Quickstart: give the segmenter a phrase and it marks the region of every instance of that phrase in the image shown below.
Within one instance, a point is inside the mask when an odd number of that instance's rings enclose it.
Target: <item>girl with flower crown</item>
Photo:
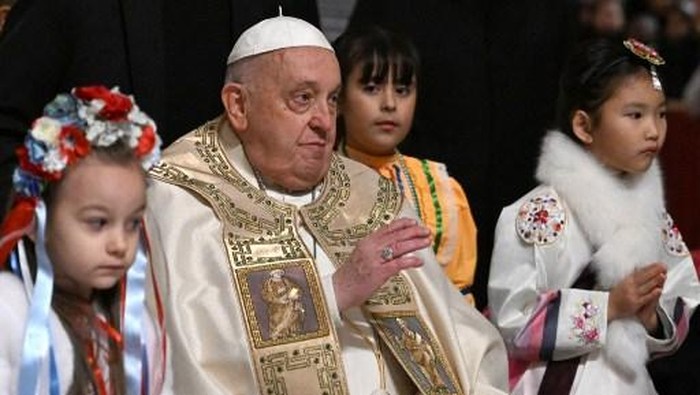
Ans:
[[[0,394],[57,394],[134,395],[159,393],[161,361],[156,326],[146,312],[143,299],[147,260],[141,244],[141,222],[146,203],[146,172],[159,158],[160,141],[153,121],[138,109],[132,99],[115,90],[94,86],[74,89],[70,94],[61,94],[45,107],[43,116],[35,121],[22,146],[17,150],[19,165],[13,176],[14,194],[13,204],[0,231],[0,262],[7,262],[10,270],[0,271],[0,312],[3,328],[0,332]]]
[[[656,69],[665,62],[654,50],[631,38],[623,42],[604,40],[588,42],[574,52],[562,76],[559,103],[559,131],[551,131],[545,136],[536,176],[542,184],[502,211],[497,228],[489,282],[489,304],[493,321],[504,336],[511,360],[511,383],[514,394],[657,394],[645,367],[648,359],[676,351],[686,336],[689,318],[700,300],[700,286],[690,255],[664,204],[662,181],[656,157],[664,142],[666,131],[666,101]]]

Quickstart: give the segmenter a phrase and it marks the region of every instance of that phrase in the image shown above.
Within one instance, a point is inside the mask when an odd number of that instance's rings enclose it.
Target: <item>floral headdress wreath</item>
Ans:
[[[633,38],[628,39],[623,41],[623,44],[627,49],[640,58],[645,60],[650,63],[650,70],[652,78],[652,83],[654,88],[660,91],[663,90],[661,82],[656,71],[656,67],[665,64],[665,61],[656,50]]]
[[[0,265],[5,262],[18,239],[27,233],[32,224],[35,207],[49,183],[60,180],[68,167],[90,154],[93,147],[107,147],[121,140],[131,147],[145,170],[149,169],[159,160],[161,140],[156,133],[156,126],[153,120],[138,108],[132,97],[120,93],[118,88],[108,89],[102,86],[75,87],[70,94],[60,94],[44,108],[43,116],[36,120],[27,134],[23,145],[17,149],[18,165],[13,175],[13,187],[16,195],[12,209],[0,229]]]
[[[131,97],[120,93],[118,88],[108,89],[102,86],[75,87],[70,94],[60,94],[44,108],[43,116],[34,122],[22,146],[17,149],[18,165],[13,175],[14,199],[12,207],[0,229],[0,268],[10,257],[11,268],[23,281],[31,301],[26,325],[17,394],[34,394],[40,377],[45,374],[41,368],[45,363],[49,364],[48,377],[52,394],[57,393],[59,380],[52,346],[48,316],[53,290],[53,268],[45,249],[44,235],[46,220],[46,210],[42,196],[48,185],[61,179],[66,169],[90,154],[94,147],[108,147],[120,141],[131,147],[145,170],[149,170],[159,159],[161,142],[154,121],[139,109]],[[138,250],[133,264],[127,273],[125,284],[126,290],[122,295],[124,305],[121,331],[124,341],[124,354],[127,394],[141,394],[141,385],[149,379],[142,377],[143,347],[141,324],[144,313],[144,283],[147,258],[142,244]],[[28,270],[21,238],[32,230],[35,225],[37,272],[33,283]]]

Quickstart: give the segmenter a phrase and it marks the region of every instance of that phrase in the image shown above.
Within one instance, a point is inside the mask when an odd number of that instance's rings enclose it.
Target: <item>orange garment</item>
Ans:
[[[381,175],[394,181],[405,197],[418,211],[421,219],[433,234],[433,251],[446,274],[462,293],[468,295],[468,299],[473,305],[473,299],[469,292],[474,280],[477,253],[476,228],[465,193],[459,183],[448,175],[445,165],[441,163],[404,156],[398,152],[392,155],[379,157],[366,154],[344,145],[341,153],[347,156],[377,170]]]

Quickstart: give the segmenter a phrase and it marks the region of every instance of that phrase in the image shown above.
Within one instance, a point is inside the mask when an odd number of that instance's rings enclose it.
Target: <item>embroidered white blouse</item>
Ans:
[[[586,151],[559,132],[550,132],[544,142],[537,175],[542,184],[502,211],[497,227],[489,284],[489,300],[492,319],[504,336],[511,361],[511,386],[516,394],[537,394],[548,362],[581,356],[571,390],[572,395],[598,393],[604,388],[606,394],[656,394],[645,367],[648,358],[675,351],[686,336],[689,316],[700,300],[700,285],[691,259],[679,233],[663,206],[661,178],[656,164],[637,179],[622,179],[602,166]],[[650,336],[636,320],[626,319],[607,322],[608,289],[634,270],[653,262],[662,262],[668,267],[667,277],[657,312],[664,335],[660,340]],[[574,289],[572,285],[588,266],[596,272],[597,280],[593,290]]]

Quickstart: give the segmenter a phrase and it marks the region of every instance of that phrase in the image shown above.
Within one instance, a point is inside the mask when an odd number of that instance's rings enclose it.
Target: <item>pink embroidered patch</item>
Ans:
[[[518,234],[523,240],[529,244],[536,244],[540,245],[553,243],[558,239],[565,227],[566,221],[566,213],[556,196],[548,192],[533,197],[520,207],[516,221],[516,230]]]
[[[584,345],[595,344],[599,343],[600,333],[598,326],[599,308],[590,300],[586,300],[581,302],[579,313],[571,317],[572,321],[572,336]]]
[[[685,256],[689,254],[689,250],[684,242],[679,229],[676,227],[672,218],[666,211],[663,215],[663,226],[661,233],[662,241],[667,252],[672,255],[679,256]]]

